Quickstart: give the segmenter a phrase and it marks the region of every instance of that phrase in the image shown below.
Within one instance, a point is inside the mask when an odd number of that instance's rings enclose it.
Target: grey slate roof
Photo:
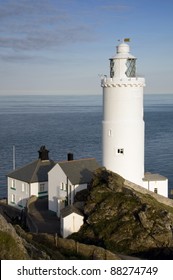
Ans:
[[[35,161],[28,164],[7,174],[7,177],[22,181],[29,183],[39,182],[43,182],[48,181],[48,172],[52,169],[55,164],[52,160],[47,160],[43,161],[40,159],[36,160]]]
[[[61,217],[63,218],[73,213],[75,213],[81,216],[82,216],[84,215],[80,212],[81,211],[72,205],[68,205],[70,206],[67,206],[61,210]]]
[[[163,181],[167,179],[167,178],[159,174],[152,173],[148,172],[146,172],[144,176],[144,179],[142,180],[147,181]]]
[[[93,174],[94,171],[99,168],[99,164],[97,162],[94,158],[91,158],[87,159],[83,159],[75,160],[60,162],[58,163],[66,175],[73,185],[78,184],[88,183],[91,181]]]

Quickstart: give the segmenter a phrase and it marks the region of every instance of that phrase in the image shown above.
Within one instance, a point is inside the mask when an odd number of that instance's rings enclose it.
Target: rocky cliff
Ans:
[[[15,213],[11,208],[0,205],[0,260],[29,260],[33,259],[38,260],[51,260],[80,259],[115,260],[119,260],[129,258],[126,256],[122,256],[113,253],[100,247],[92,245],[88,245],[82,244],[73,240],[66,239],[60,238],[56,235],[50,234],[40,234],[32,233],[25,231],[17,224],[12,224],[3,217],[4,209],[6,209],[5,213],[9,212],[10,214]],[[10,218],[7,220],[11,220]],[[10,215],[7,216],[10,217]]]
[[[4,217],[0,214],[0,258],[1,260],[10,259],[30,259],[26,249],[23,243],[23,241],[16,232],[12,224],[8,223]]]
[[[126,181],[118,175],[103,169],[98,169],[94,176],[93,180],[89,189],[76,194],[76,206],[83,210],[85,218],[85,223],[78,233],[74,234],[67,239],[60,238],[47,234],[36,234],[27,232],[21,229],[20,225],[13,225],[0,214],[0,258],[3,259],[97,259],[129,259],[133,257],[151,259],[173,259],[173,211],[173,201],[157,195]],[[7,207],[0,205],[0,212],[13,215],[13,211]]]
[[[165,204],[161,203],[157,200],[157,194],[154,198],[150,193],[151,192],[142,193],[128,186],[123,178],[116,174],[100,168],[95,174],[89,192],[84,194],[85,200],[83,211],[85,216],[85,221],[84,225],[78,233],[71,236],[76,240],[85,243],[98,245],[111,251],[151,259],[173,259],[173,208]],[[82,193],[76,197],[76,205],[82,205],[80,201]]]

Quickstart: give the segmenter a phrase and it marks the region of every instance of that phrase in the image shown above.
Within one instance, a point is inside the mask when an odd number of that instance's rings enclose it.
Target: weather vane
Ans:
[[[124,38],[122,39],[118,39],[118,42],[130,42],[130,38]]]

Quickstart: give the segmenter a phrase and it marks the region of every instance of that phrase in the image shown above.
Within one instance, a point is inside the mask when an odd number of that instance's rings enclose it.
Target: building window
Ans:
[[[16,185],[15,180],[12,180],[12,184],[11,188],[14,189],[16,189]]]
[[[154,188],[154,193],[158,193],[158,189],[156,188]]]
[[[30,193],[29,192],[29,186],[26,182],[25,184],[26,194]]]
[[[25,192],[25,183],[22,183],[22,192]]]
[[[45,184],[40,184],[39,191],[40,192],[44,192],[45,190]]]
[[[118,153],[116,154],[122,154],[123,156],[124,152],[124,149],[122,148],[118,148],[116,152]]]
[[[173,189],[171,189],[170,192],[171,195],[173,195]]]
[[[15,196],[16,195],[12,194],[11,199],[11,203],[15,204]]]
[[[60,185],[60,189],[66,191],[67,191],[67,184],[66,184],[62,182]]]

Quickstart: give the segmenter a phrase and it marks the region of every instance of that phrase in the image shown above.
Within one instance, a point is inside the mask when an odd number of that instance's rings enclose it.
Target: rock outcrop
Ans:
[[[100,168],[95,174],[94,178],[88,193],[84,208],[85,221],[84,225],[77,234],[72,235],[72,237],[81,242],[98,245],[115,253],[117,252],[125,254],[148,258],[160,258],[173,259],[173,208],[157,201],[149,192],[144,194],[126,186],[125,181],[123,178],[116,174]]]
[[[0,214],[0,258],[4,260],[9,259],[7,260],[18,259],[30,259],[30,258],[25,247],[23,243],[23,241],[16,232],[12,224],[8,223],[4,217]]]
[[[57,237],[52,234],[39,234],[24,231],[19,225],[13,225],[10,223],[0,214],[0,260],[29,260],[33,259],[40,260],[53,260],[76,259],[83,259],[106,260],[116,260],[127,259],[127,256],[122,256],[113,253],[98,246],[82,244],[73,240],[65,239]]]

